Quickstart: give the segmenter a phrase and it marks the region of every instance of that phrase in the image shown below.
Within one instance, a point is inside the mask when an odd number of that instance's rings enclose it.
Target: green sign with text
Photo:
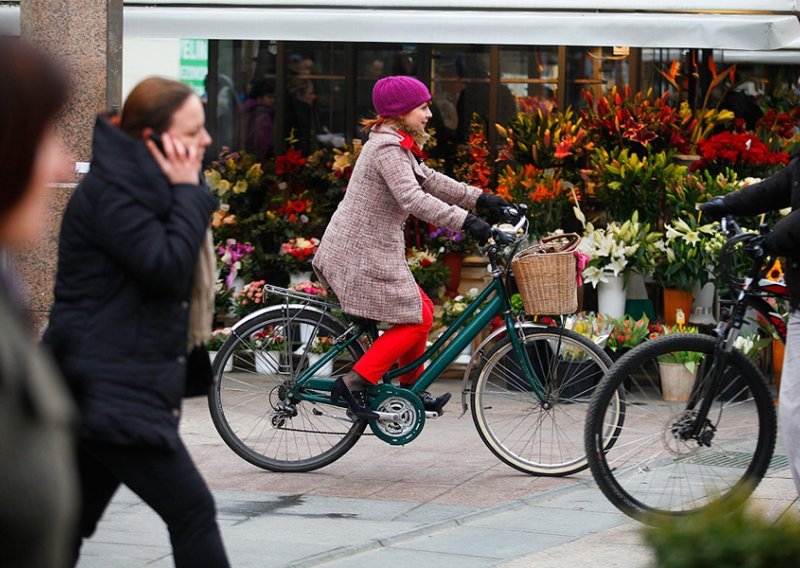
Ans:
[[[180,60],[179,75],[180,81],[192,87],[195,92],[198,96],[204,96],[205,92],[204,80],[208,72],[208,40],[202,39],[180,39]]]

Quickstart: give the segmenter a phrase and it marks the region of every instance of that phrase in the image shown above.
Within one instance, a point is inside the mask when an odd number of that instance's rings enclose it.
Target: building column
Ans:
[[[119,108],[121,96],[122,56],[122,24],[123,0],[28,0],[20,3],[21,36],[28,41],[38,45],[62,61],[72,80],[71,97],[59,122],[60,135],[75,164],[90,163],[93,125],[97,113],[112,107]],[[26,285],[33,324],[37,332],[42,330],[52,305],[56,263],[58,237],[63,210],[81,176],[77,170],[71,182],[53,185],[50,212],[47,225],[47,233],[38,248],[16,254],[15,263]]]

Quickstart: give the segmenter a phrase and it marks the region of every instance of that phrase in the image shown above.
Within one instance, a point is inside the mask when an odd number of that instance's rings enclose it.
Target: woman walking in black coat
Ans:
[[[205,234],[216,200],[200,181],[201,159],[211,140],[205,128],[202,104],[187,86],[166,79],[152,78],[142,82],[130,93],[118,122],[99,117],[95,126],[91,169],[70,200],[62,224],[54,305],[45,339],[54,352],[81,412],[78,461],[83,492],[80,536],[75,549],[76,562],[83,538],[89,537],[121,482],[135,492],[163,518],[169,529],[176,567],[224,567],[228,564],[219,533],[212,496],[177,434],[182,400],[185,391],[190,347],[203,342],[210,329],[210,307],[213,303],[213,265]]]

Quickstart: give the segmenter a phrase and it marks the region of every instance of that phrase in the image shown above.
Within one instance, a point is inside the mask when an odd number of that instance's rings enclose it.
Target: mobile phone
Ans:
[[[154,143],[162,154],[165,154],[164,148],[163,146],[163,142],[160,134],[155,134],[155,133],[149,136],[150,140],[154,142]]]

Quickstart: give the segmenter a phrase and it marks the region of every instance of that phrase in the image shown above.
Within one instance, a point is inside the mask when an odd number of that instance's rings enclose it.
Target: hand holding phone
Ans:
[[[166,133],[159,134],[153,134],[146,141],[149,151],[165,175],[173,185],[185,184],[198,185],[201,165],[197,147],[192,145],[186,146],[178,139]]]

